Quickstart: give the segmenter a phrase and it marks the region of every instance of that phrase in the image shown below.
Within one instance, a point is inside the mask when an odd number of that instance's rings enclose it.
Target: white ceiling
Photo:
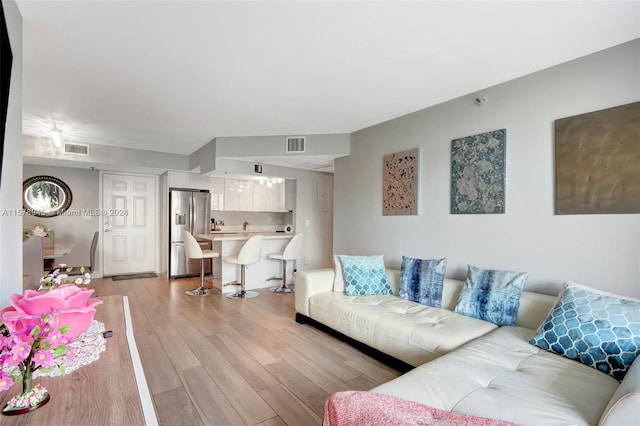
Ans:
[[[560,2],[479,1],[465,2],[342,2],[86,1],[18,1],[24,27],[23,134],[46,137],[54,121],[67,141],[121,146],[188,155],[216,136],[238,136],[347,133],[640,37],[640,1]]]

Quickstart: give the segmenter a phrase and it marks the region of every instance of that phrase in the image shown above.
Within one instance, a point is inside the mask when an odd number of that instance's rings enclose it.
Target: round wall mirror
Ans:
[[[23,182],[23,206],[30,214],[40,217],[51,217],[62,214],[70,207],[72,200],[72,194],[68,185],[61,180],[57,178],[49,176],[35,176],[28,179]]]

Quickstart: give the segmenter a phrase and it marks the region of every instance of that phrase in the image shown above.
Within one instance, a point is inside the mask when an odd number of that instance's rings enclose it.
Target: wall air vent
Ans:
[[[65,143],[64,146],[64,153],[67,154],[81,155],[88,156],[89,154],[89,145],[83,144],[75,144]]]
[[[306,136],[290,136],[286,138],[286,153],[301,153],[305,152],[305,148]]]

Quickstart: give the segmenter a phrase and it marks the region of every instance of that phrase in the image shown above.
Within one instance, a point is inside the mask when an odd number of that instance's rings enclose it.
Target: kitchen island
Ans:
[[[213,286],[223,293],[236,292],[240,286],[226,285],[240,280],[240,265],[225,263],[224,258],[231,256],[236,256],[244,244],[253,235],[264,235],[262,255],[260,262],[246,267],[246,290],[250,290],[281,285],[281,281],[266,281],[272,277],[279,277],[281,273],[281,261],[267,259],[268,255],[274,253],[282,253],[285,247],[294,235],[281,232],[225,232],[215,231],[207,234],[198,234],[196,238],[210,240],[212,244],[212,250],[220,253],[220,258],[212,258],[212,271],[214,275],[220,276],[222,280],[213,280]]]

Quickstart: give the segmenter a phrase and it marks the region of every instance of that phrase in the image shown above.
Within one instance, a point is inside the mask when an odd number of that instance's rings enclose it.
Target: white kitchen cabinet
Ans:
[[[225,179],[221,178],[210,178],[209,188],[211,195],[211,210],[215,210],[220,211],[225,210],[225,205],[224,201],[225,197]]]
[[[253,211],[253,188],[254,184],[253,181],[230,179],[225,179],[224,206],[224,210],[229,211]]]
[[[239,211],[272,212],[283,212],[288,211],[285,204],[286,200],[286,188],[285,183],[276,183],[268,184],[250,180],[233,179],[211,178],[210,191],[212,195],[212,210]]]
[[[271,184],[256,182],[254,184],[254,211],[271,212],[281,212],[285,211],[285,188],[284,183],[269,183]]]
[[[240,195],[239,196],[239,202],[238,207],[240,211],[253,211],[253,195],[254,181],[239,181],[239,187],[238,191]]]
[[[297,181],[295,180],[287,179],[285,182],[284,208],[284,211],[291,211],[295,210],[295,206],[296,198],[295,196],[296,192],[296,187]]]
[[[236,180],[232,179],[224,179],[224,186],[225,190],[224,195],[225,200],[224,205],[224,210],[233,211],[237,211],[239,204],[239,194],[237,190]]]
[[[190,173],[186,172],[169,171],[167,172],[168,180],[168,186],[172,188],[190,188]]]
[[[205,190],[210,190],[210,184],[209,177],[200,175],[201,174],[186,172],[170,171],[167,173],[168,177],[168,183],[169,187],[174,188]]]
[[[254,198],[253,207],[254,211],[268,211],[268,207],[269,189],[270,189],[266,184],[257,182],[254,186],[254,192],[253,196]]]
[[[279,212],[285,211],[285,186],[284,182],[282,183],[276,183],[272,186],[268,188],[267,200],[266,211]]]

